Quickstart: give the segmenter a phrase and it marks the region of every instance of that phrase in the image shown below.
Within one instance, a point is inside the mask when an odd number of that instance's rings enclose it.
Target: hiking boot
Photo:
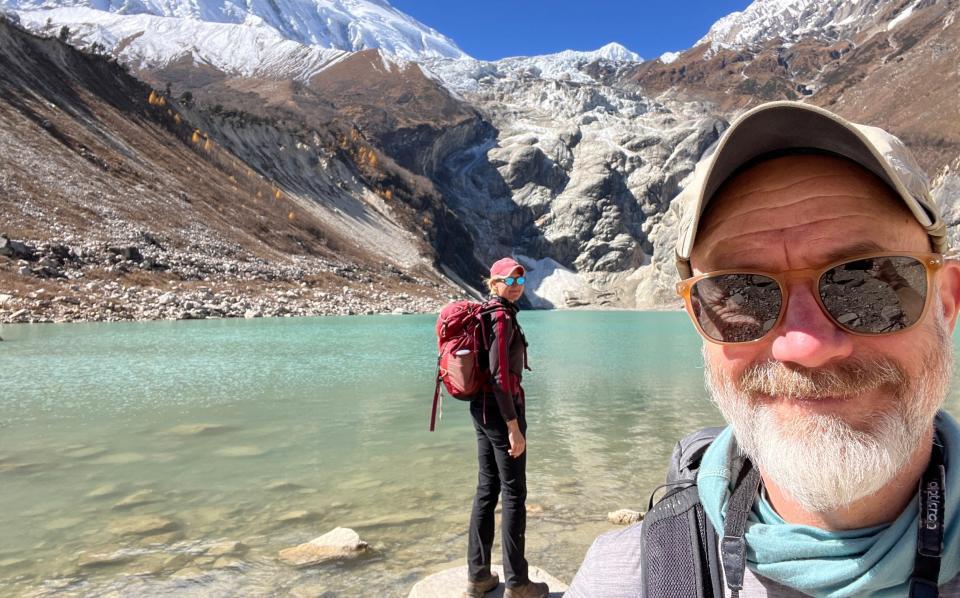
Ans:
[[[464,598],[481,598],[484,594],[493,590],[499,585],[499,576],[495,573],[491,573],[489,577],[479,581],[468,580],[466,590],[464,594]]]
[[[547,584],[542,582],[533,582],[531,581],[523,585],[511,588],[507,588],[503,598],[546,598],[550,592]]]

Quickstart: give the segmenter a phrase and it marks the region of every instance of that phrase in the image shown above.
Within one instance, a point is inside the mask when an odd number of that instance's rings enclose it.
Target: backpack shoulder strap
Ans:
[[[651,505],[643,520],[641,556],[642,562],[642,594],[644,598],[723,598],[724,584],[718,549],[718,536],[706,515],[700,502],[696,481],[696,477],[703,454],[723,428],[704,428],[685,437],[677,443],[672,454],[667,474],[667,493],[654,504],[651,496]]]
[[[671,484],[687,480],[695,480],[703,456],[709,446],[724,429],[723,427],[708,427],[696,431],[682,438],[674,447],[668,467],[666,478],[666,483]]]

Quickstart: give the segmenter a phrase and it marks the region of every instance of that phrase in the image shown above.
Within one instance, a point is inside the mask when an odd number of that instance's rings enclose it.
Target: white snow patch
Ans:
[[[525,267],[526,289],[526,297],[535,308],[563,308],[566,304],[566,295],[571,291],[577,291],[584,288],[586,284],[578,274],[566,268],[551,258],[543,258],[538,260],[527,256],[519,255],[514,257]]]
[[[664,64],[669,64],[674,62],[683,53],[679,52],[665,52],[659,56],[658,60]]]
[[[919,5],[922,0],[917,0],[905,9],[887,24],[887,31],[890,31],[909,18],[912,14],[915,8]]]

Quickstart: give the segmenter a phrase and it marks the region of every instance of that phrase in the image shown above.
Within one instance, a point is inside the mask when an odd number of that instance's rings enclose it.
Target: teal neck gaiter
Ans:
[[[864,529],[832,532],[805,525],[795,525],[784,522],[765,499],[758,496],[748,521],[746,535],[748,567],[756,574],[812,596],[836,598],[849,596],[887,598],[907,596],[909,580],[914,568],[919,520],[916,497],[893,523]],[[936,418],[936,427],[943,442],[946,474],[944,548],[939,579],[941,585],[953,579],[960,571],[960,476],[951,471],[951,464],[960,463],[960,427],[950,415],[941,411]],[[732,490],[731,463],[736,447],[732,429],[727,427],[704,454],[698,476],[698,492],[705,511],[715,529],[722,534],[727,506]]]

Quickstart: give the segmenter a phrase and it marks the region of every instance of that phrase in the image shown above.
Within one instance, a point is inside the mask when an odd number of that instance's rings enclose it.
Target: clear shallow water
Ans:
[[[404,596],[423,575],[463,561],[467,520],[475,479],[475,441],[466,404],[447,399],[438,432],[427,432],[435,360],[432,316],[371,317],[19,326],[0,327],[0,449],[0,596]],[[527,381],[529,433],[529,502],[544,507],[528,519],[528,560],[569,582],[594,536],[607,529],[606,512],[625,507],[644,509],[650,491],[659,483],[672,445],[684,432],[721,421],[702,390],[699,339],[682,313],[585,312],[524,312],[521,317],[531,344]],[[353,527],[374,549],[369,558],[297,571],[277,561],[277,551],[317,537],[337,526]],[[175,531],[149,537],[118,534],[117,526],[146,517],[169,519]],[[248,545],[246,553],[218,560],[202,553],[225,539]],[[80,566],[94,554],[111,555],[115,563]],[[957,413],[957,394],[947,404]]]

